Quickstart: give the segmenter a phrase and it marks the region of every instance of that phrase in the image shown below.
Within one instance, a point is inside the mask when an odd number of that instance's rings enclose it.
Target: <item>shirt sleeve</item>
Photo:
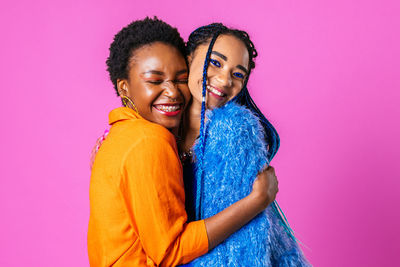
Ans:
[[[123,187],[126,191],[124,195],[128,204],[134,225],[134,229],[137,233],[147,256],[147,261],[162,266],[173,266],[186,263],[202,255],[208,251],[208,239],[204,221],[186,223],[187,219],[185,208],[185,197],[182,170],[178,157],[176,146],[166,139],[147,137],[136,144],[126,155],[123,167]]]

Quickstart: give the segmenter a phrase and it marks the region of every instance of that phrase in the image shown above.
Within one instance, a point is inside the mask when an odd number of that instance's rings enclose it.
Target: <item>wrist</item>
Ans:
[[[270,203],[271,202],[267,194],[263,193],[257,192],[252,191],[248,197],[251,204],[249,205],[254,205],[252,206],[256,209],[258,213],[261,212],[267,208],[267,207]]]

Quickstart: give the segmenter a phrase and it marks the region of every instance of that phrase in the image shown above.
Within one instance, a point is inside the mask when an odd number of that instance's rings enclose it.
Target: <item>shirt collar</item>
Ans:
[[[137,112],[130,108],[124,107],[118,107],[120,108],[113,109],[109,114],[109,124],[111,125],[119,121],[135,119],[143,119]]]

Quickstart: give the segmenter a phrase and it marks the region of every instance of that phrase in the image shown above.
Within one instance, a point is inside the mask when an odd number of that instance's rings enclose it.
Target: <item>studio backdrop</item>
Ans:
[[[276,168],[280,189],[277,199],[301,242],[306,256],[314,266],[332,267],[343,266],[399,266],[400,236],[400,152],[400,75],[400,36],[400,4],[396,1],[366,1],[346,0],[328,1],[306,0],[215,1],[211,0],[161,1],[93,1],[6,0],[0,3],[0,65],[1,87],[0,110],[0,266],[15,267],[25,266],[52,267],[88,266],[86,239],[89,211],[90,152],[96,140],[108,126],[108,112],[121,104],[107,75],[105,62],[113,36],[131,21],[155,15],[178,28],[185,40],[195,28],[215,21],[248,31],[259,53],[248,87],[255,101],[280,134],[281,147],[271,164]]]

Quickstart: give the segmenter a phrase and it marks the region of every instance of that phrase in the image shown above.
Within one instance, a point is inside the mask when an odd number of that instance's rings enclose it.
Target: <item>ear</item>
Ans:
[[[128,83],[126,79],[121,79],[123,80],[118,79],[117,82],[117,86],[118,92],[121,97],[123,96],[127,96],[129,95],[128,88]]]

